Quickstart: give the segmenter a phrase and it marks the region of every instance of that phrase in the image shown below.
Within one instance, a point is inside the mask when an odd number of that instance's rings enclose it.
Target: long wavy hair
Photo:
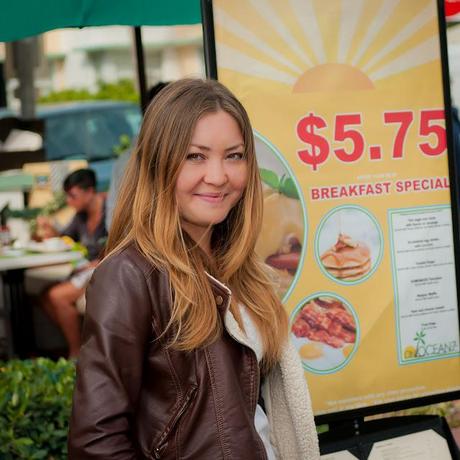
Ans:
[[[134,241],[140,251],[153,265],[168,272],[172,295],[172,307],[170,321],[166,329],[173,329],[170,346],[180,350],[191,350],[210,344],[222,334],[222,325],[206,271],[228,286],[232,292],[231,311],[241,326],[238,302],[244,305],[259,331],[264,347],[263,369],[268,369],[278,360],[281,348],[288,335],[288,321],[286,313],[275,293],[265,266],[255,253],[255,245],[261,227],[263,207],[262,189],[255,154],[253,134],[248,116],[243,106],[229,90],[216,80],[184,79],[170,84],[158,94],[147,109],[136,146],[133,152],[120,190],[107,245],[108,257]],[[224,110],[235,119],[242,133],[248,168],[248,184],[241,198],[223,221],[212,228],[211,245],[214,260],[209,259],[193,240],[182,230],[174,190],[178,175],[185,160],[197,122],[203,115]]]

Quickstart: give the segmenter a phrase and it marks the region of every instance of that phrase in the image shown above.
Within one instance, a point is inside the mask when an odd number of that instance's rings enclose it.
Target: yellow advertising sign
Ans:
[[[213,12],[218,78],[242,100],[250,115],[256,134],[256,148],[265,189],[265,221],[257,252],[278,272],[279,290],[291,319],[291,337],[301,356],[312,395],[316,415],[350,410],[460,390],[459,326],[452,232],[437,5],[435,0],[231,0],[213,0]]]

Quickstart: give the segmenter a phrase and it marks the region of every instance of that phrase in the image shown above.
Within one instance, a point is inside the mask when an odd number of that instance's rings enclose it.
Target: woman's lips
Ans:
[[[218,193],[200,193],[198,194],[194,194],[196,197],[200,199],[209,203],[219,203],[223,201],[223,200],[227,195],[228,194]]]

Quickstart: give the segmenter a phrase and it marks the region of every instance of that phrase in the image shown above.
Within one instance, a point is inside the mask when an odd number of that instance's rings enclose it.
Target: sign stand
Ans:
[[[434,460],[460,460],[460,452],[458,448],[445,418],[431,415],[415,415],[411,416],[392,417],[364,422],[363,418],[357,418],[335,423],[329,425],[329,431],[319,435],[321,454],[325,460],[332,460],[340,458],[352,458],[337,455],[341,453],[348,452],[359,460],[390,458],[390,451],[392,460],[396,460],[408,458],[426,458],[424,457],[408,457],[409,453],[402,442],[406,436],[415,434],[418,438],[418,444],[412,440],[411,444],[414,451],[411,455],[415,455],[415,449],[420,448],[421,452],[426,449],[423,445],[423,440],[426,439],[426,444],[432,444],[430,439],[425,438],[432,436],[441,437],[440,441],[445,440],[447,446],[443,453],[441,448],[437,453],[433,445],[434,454],[440,457],[433,457],[433,453],[423,452],[427,459]],[[451,456],[446,458],[447,449]]]
[[[291,316],[291,338],[301,356],[313,401],[316,424],[329,424],[330,431],[319,436],[324,460],[369,459],[442,460],[460,457],[446,421],[441,417],[403,416],[365,422],[363,417],[460,398],[460,365],[458,309],[460,254],[457,189],[459,165],[453,147],[444,4],[443,0],[419,2],[376,0],[349,2],[354,8],[333,7],[327,2],[248,2],[244,0],[201,0],[207,77],[220,80],[241,99],[253,122],[259,166],[267,195],[267,227],[283,235],[284,228],[275,226],[288,218],[300,226],[298,265],[292,279],[280,277],[289,287],[280,296]],[[267,236],[268,244],[260,244],[262,259],[269,265],[280,251]],[[296,192],[297,202],[282,194],[281,178],[288,177]],[[371,253],[351,263],[340,258],[342,253],[358,253],[360,248]]]

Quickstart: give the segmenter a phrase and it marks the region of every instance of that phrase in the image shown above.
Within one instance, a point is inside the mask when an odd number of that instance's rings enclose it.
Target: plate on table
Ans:
[[[13,248],[5,247],[0,250],[0,256],[11,257],[18,257],[24,255],[25,250],[21,248]]]
[[[36,242],[32,241],[27,246],[27,250],[32,252],[47,253],[54,253],[66,251],[70,251],[72,248],[59,238],[55,239],[51,239],[40,242]]]

